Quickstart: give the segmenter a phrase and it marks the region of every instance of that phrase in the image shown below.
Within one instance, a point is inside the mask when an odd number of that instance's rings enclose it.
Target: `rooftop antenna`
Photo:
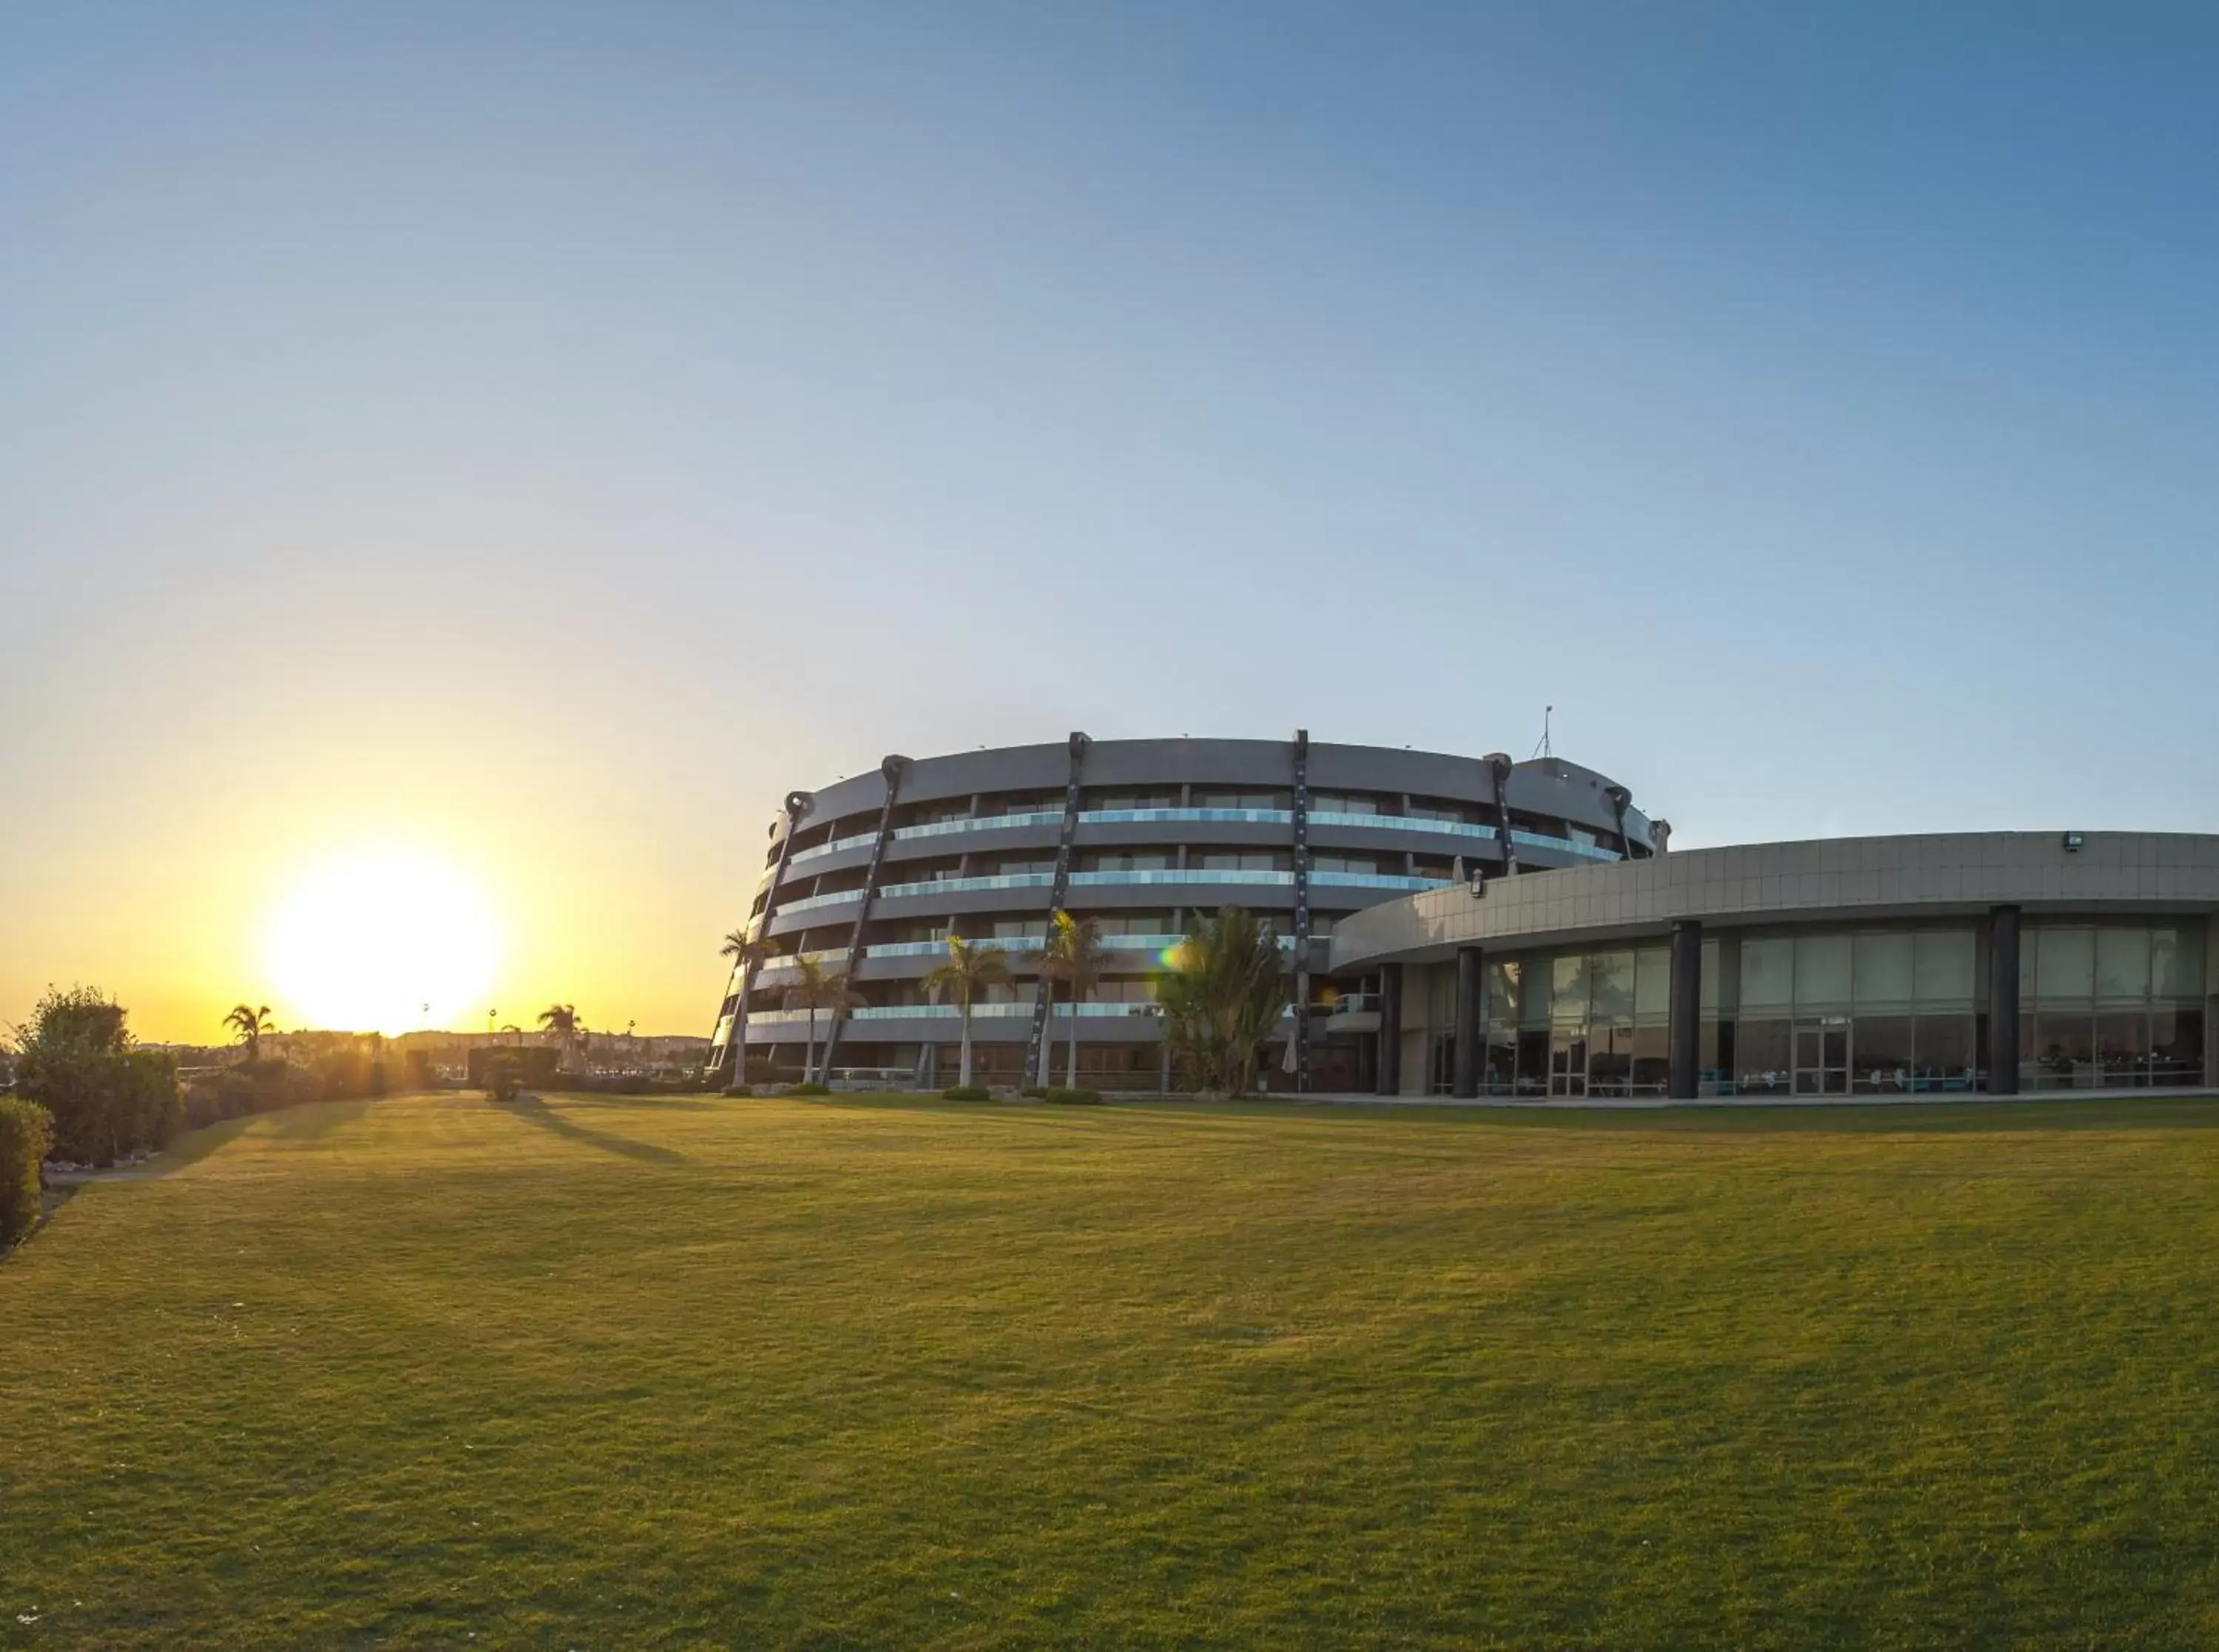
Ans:
[[[1544,729],[1542,736],[1532,756],[1538,758],[1545,758],[1553,756],[1550,726],[1553,711],[1553,705],[1546,705],[1545,708]]]

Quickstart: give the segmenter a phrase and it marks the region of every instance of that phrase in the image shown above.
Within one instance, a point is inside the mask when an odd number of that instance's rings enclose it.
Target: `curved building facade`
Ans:
[[[2061,831],[1914,835],[1763,844],[1680,852],[1652,861],[1563,870],[1507,883],[1419,893],[1369,909],[1335,928],[1326,963],[1339,976],[1380,984],[1375,996],[1343,1000],[1342,1017],[1375,1024],[1382,1044],[1396,1051],[1377,1088],[1385,1092],[1557,1100],[1777,1096],[1813,1099],[2219,1085],[2211,1032],[2219,1001],[2219,836]]]
[[[973,1009],[974,1065],[984,1077],[1005,1082],[1041,1072],[1045,1048],[1064,1049],[1078,1020],[1082,1081],[1104,1088],[1156,1090],[1170,1081],[1147,976],[1195,910],[1240,904],[1272,922],[1296,984],[1279,1035],[1293,1053],[1273,1071],[1273,1087],[1333,1092],[1400,1081],[1397,1041],[1344,1011],[1323,981],[1327,948],[1341,927],[1377,904],[1508,874],[1649,859],[1668,835],[1607,777],[1551,756],[1525,762],[1310,742],[1300,730],[1290,740],[1069,740],[917,760],[889,756],[876,771],[788,798],[769,829],[746,927],[779,955],[731,975],[716,1027],[712,1065],[729,1063],[743,1002],[748,1055],[798,1072],[811,1017],[787,1003],[804,954],[848,975],[857,1002],[817,1015],[815,1039],[832,1046],[825,1067],[928,1084],[951,1078],[959,1015],[922,985],[952,934],[1005,947],[1016,979]],[[1112,967],[1084,1003],[1048,1009],[1035,961],[1056,910],[1097,920]]]

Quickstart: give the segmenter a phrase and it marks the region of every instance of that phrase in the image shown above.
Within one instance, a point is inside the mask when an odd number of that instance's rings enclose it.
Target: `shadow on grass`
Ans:
[[[538,1096],[522,1095],[510,1102],[494,1104],[500,1110],[549,1132],[614,1154],[657,1164],[672,1165],[690,1163],[686,1156],[674,1150],[587,1127],[563,1116]]]

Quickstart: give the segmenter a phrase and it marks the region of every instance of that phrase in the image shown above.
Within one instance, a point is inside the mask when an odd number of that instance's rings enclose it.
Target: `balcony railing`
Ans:
[[[1166,807],[1083,810],[1078,817],[1080,825],[1159,823],[1239,823],[1292,826],[1292,812],[1287,810],[1198,807]],[[1359,828],[1488,842],[1498,841],[1498,829],[1492,825],[1422,817],[1313,810],[1306,817],[1310,825]],[[897,829],[892,835],[899,842],[1033,826],[1059,826],[1063,819],[1060,811],[1029,811],[931,823]],[[1617,860],[1619,854],[1600,845],[1513,827],[1510,836],[1514,844],[1570,854],[1588,860]],[[841,838],[793,853],[789,864],[799,864],[846,850],[867,848],[875,841],[875,832]]]
[[[1072,888],[1153,886],[1247,886],[1291,887],[1292,872],[1241,868],[1165,868],[1116,872],[1100,871],[1073,873],[1068,881]],[[879,897],[888,900],[1053,886],[1052,873],[1035,873],[947,879],[881,886]],[[1400,874],[1317,871],[1310,875],[1313,886],[1379,889],[1414,891],[1445,886],[1451,880]],[[863,891],[859,888],[783,901],[775,908],[777,915],[817,910],[861,900]]]

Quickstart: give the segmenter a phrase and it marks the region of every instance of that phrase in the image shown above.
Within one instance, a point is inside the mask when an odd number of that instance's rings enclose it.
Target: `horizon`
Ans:
[[[1557,753],[1624,783],[1682,848],[1908,831],[2197,829],[2219,816],[2219,786],[2195,743],[2219,703],[2189,621],[2219,600],[2219,493],[2204,452],[2219,409],[2219,223],[2193,209],[2218,133],[2219,16],[2148,5],[2029,19],[1998,9],[1538,13],[1507,7],[1014,9],[411,9],[318,16],[256,3],[96,5],[0,19],[0,211],[10,224],[0,452],[0,771],[14,782],[0,843],[0,1023],[20,1021],[49,984],[99,986],[150,1042],[204,1043],[241,997],[296,1016],[469,1017],[513,1002],[706,1035],[724,978],[718,940],[744,915],[779,799],[905,754],[1095,736],[1286,737],[1523,757],[1551,705]]]

